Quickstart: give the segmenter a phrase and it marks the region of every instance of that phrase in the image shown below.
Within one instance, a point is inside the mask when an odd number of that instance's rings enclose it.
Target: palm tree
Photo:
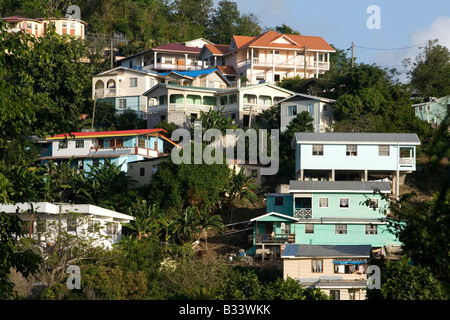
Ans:
[[[208,231],[211,230],[222,231],[224,228],[224,224],[220,215],[211,215],[209,211],[210,210],[205,209],[201,214],[199,220],[202,230],[202,232],[205,232],[205,239],[206,245],[207,247],[207,243]]]
[[[254,178],[245,174],[245,168],[242,167],[238,173],[236,173],[236,169],[234,166],[231,175],[229,184],[227,190],[227,194],[228,210],[230,214],[230,223],[232,223],[234,209],[238,200],[246,199],[253,202],[257,197],[253,190],[258,187],[254,182]]]

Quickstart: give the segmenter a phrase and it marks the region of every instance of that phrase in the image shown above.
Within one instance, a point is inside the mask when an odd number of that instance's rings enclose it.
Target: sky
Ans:
[[[301,0],[235,0],[241,13],[252,13],[256,15],[262,28],[279,26],[285,24],[298,31],[303,35],[320,36],[329,43],[340,49],[350,49],[353,41],[355,61],[360,63],[375,64],[383,68],[396,68],[400,71],[406,71],[401,62],[406,58],[410,58],[414,60],[428,40],[438,39],[440,44],[450,48],[450,0],[444,0]],[[377,6],[378,11],[371,10],[373,5]],[[401,76],[401,80],[405,80],[405,76]]]

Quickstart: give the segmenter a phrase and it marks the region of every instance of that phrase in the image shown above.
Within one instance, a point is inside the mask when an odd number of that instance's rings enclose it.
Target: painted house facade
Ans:
[[[122,224],[130,222],[135,219],[131,216],[89,204],[56,204],[44,202],[35,202],[31,203],[0,204],[0,211],[12,215],[18,215],[24,222],[24,235],[33,239],[40,240],[44,248],[47,246],[52,246],[58,234],[60,226],[65,231],[71,235],[77,235],[86,240],[90,240],[93,246],[102,246],[107,249],[111,249],[113,244],[117,243],[121,240],[122,234]]]
[[[61,134],[46,138],[51,141],[51,145],[46,148],[44,153],[37,159],[44,163],[50,160],[55,162],[59,161],[72,159],[73,165],[77,166],[79,170],[90,171],[90,166],[97,166],[105,163],[106,159],[115,164],[121,166],[122,171],[127,172],[128,166],[128,162],[141,160],[149,158],[157,158],[165,153],[164,146],[165,142],[172,146],[176,144],[161,134],[167,132],[163,129],[138,129],[134,130],[111,131],[97,132],[73,132],[69,134]]]
[[[134,68],[140,70],[154,70],[160,72],[166,72],[172,70],[181,71],[198,70],[202,69],[201,63],[198,59],[198,56],[204,44],[208,44],[212,42],[202,38],[198,38],[184,43],[170,43],[156,47],[146,51],[120,59],[117,63],[121,66],[129,68]]]
[[[236,71],[236,75],[238,79],[247,78],[247,84],[255,84],[265,82],[275,84],[283,79],[298,76],[305,78],[317,77],[321,74],[329,70],[330,56],[336,50],[320,37],[283,34],[270,30],[255,37],[243,36],[233,36],[229,45],[205,45],[199,55],[199,59],[204,67],[208,68],[220,65],[233,67]]]
[[[289,277],[298,280],[301,285],[307,288],[320,288],[325,294],[330,295],[332,300],[365,300],[366,296],[367,270],[371,255],[371,245],[314,245],[290,244],[285,247],[282,255],[283,265],[283,278],[286,279]]]
[[[34,19],[18,16],[2,17],[0,19],[6,21],[8,27],[10,32],[18,32],[23,30],[37,37],[43,36],[48,28],[52,25],[55,29],[55,32],[60,35],[66,34],[84,39],[86,34],[86,27],[87,23],[81,20],[75,19],[51,17]]]
[[[245,127],[250,126],[255,123],[255,117],[264,110],[269,108],[279,101],[291,95],[291,91],[266,83],[257,85],[241,87],[228,87],[224,88],[216,85],[214,88],[210,87],[201,87],[187,86],[176,84],[159,84],[148,91],[144,94],[148,99],[148,123],[147,127],[151,128],[161,121],[165,119],[178,125],[187,128],[191,126],[191,118],[199,118],[200,111],[207,112],[212,109],[221,111],[224,116],[230,117],[233,122]]]
[[[414,109],[416,116],[422,120],[426,121],[434,126],[439,126],[448,114],[450,111],[450,95],[441,98],[432,100],[432,101],[415,104],[411,105]]]
[[[399,195],[399,186],[404,180],[406,174],[416,170],[416,146],[420,145],[420,141],[416,134],[404,133],[295,133],[294,141],[296,158],[295,171],[298,180],[328,180],[332,181],[339,180],[350,180],[364,181],[384,179],[392,181],[394,194]]]
[[[141,118],[146,118],[147,114],[147,102],[143,93],[151,88],[161,81],[162,78],[155,72],[151,71],[143,71],[122,67],[118,67],[93,76],[92,81],[92,97],[97,100],[97,103],[103,102],[110,102],[115,106],[118,113],[122,112],[128,109],[135,111]]]
[[[396,238],[388,229],[389,217],[389,207],[388,196],[391,192],[389,182],[359,181],[303,181],[291,180],[287,191],[280,193],[268,194],[266,198],[266,214],[252,219],[254,225],[253,238],[254,249],[267,249],[277,254],[281,253],[285,245],[290,243],[310,245],[348,245],[369,244],[381,253],[386,255],[397,250],[401,243]]]
[[[306,111],[314,119],[312,123],[314,127],[314,132],[318,133],[331,131],[331,127],[333,120],[334,104],[336,100],[297,93],[289,97],[278,102],[280,106],[280,130],[285,131],[290,122],[302,112]]]

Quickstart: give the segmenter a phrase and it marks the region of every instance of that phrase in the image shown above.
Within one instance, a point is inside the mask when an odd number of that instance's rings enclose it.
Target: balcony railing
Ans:
[[[285,234],[273,234],[275,235],[267,234],[257,234],[255,237],[255,242],[258,243],[282,244],[291,243],[295,243],[295,234],[289,233]]]
[[[115,89],[117,88],[109,88],[105,89],[95,89],[95,98],[109,97],[113,97],[118,95],[116,93],[119,91]]]
[[[269,108],[273,105],[271,104],[266,104],[248,103],[244,103],[243,106],[243,110],[248,111],[251,109],[252,113],[257,113]]]
[[[253,59],[248,59],[237,62],[237,68],[245,67],[246,66],[250,66],[252,62],[254,66],[271,67],[276,66],[274,67],[295,68],[305,68],[305,61],[300,58],[295,62],[294,60],[283,60],[279,59],[271,60],[273,59],[255,58],[251,58]],[[306,68],[313,69],[325,70],[329,70],[329,62],[317,61],[306,61]]]
[[[182,71],[197,70],[201,70],[203,66],[193,65],[180,64],[164,63],[156,63],[156,66],[155,64],[151,64],[147,66],[144,67],[145,69],[150,70],[173,70]]]
[[[415,162],[415,158],[400,158],[399,160],[399,164],[402,166],[414,166]]]
[[[158,155],[158,150],[145,148],[135,147],[112,148],[106,148],[92,147],[89,154],[90,155],[118,156],[132,154],[153,157],[157,157]]]
[[[312,218],[312,209],[308,208],[302,208],[298,209],[296,208],[295,210],[294,217],[299,218]]]

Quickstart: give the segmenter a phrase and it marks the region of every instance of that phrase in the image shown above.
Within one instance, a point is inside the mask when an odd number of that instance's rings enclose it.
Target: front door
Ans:
[[[266,224],[265,227],[265,234],[270,234],[268,235],[272,234],[273,230],[273,225],[271,224]]]

